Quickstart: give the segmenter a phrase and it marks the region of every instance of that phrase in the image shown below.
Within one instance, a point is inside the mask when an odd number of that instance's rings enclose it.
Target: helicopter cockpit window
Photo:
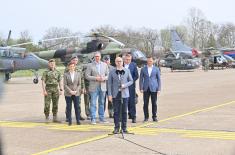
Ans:
[[[134,54],[135,56],[141,58],[146,56],[140,51],[135,51]]]
[[[1,56],[4,57],[12,57],[13,55],[13,53],[9,50],[2,50],[1,52]]]

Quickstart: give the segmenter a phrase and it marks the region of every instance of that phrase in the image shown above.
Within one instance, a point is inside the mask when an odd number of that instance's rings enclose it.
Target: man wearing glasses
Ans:
[[[119,132],[120,128],[120,123],[118,122],[121,122],[121,128],[123,133],[127,133],[127,108],[129,96],[129,91],[128,87],[133,83],[133,80],[129,70],[123,67],[123,62],[121,57],[117,57],[115,60],[116,68],[110,71],[108,81],[108,98],[110,102],[113,102],[114,110],[114,123],[115,125],[113,133],[116,134]]]

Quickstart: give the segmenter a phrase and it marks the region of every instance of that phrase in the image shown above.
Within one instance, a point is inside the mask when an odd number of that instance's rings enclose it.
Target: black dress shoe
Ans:
[[[129,115],[128,119],[132,119],[131,115]]]
[[[82,123],[78,122],[77,121],[77,125],[80,125]]]
[[[148,120],[148,118],[146,118],[145,117],[144,122],[147,122]]]
[[[132,123],[136,123],[136,118],[133,118],[132,121]]]
[[[81,115],[79,119],[80,120],[84,121],[85,120]]]
[[[118,134],[119,132],[119,130],[118,129],[114,129],[113,134]]]
[[[72,122],[69,122],[68,125],[71,126],[72,124]]]
[[[124,133],[128,133],[128,130],[127,129],[123,129],[122,132]]]
[[[155,122],[158,122],[158,119],[157,118],[153,118],[154,123]]]

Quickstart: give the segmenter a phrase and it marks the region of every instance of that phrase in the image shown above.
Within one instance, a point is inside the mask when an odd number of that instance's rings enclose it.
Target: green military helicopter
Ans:
[[[82,46],[78,48],[69,48],[63,49],[51,50],[36,52],[35,54],[39,57],[48,60],[54,58],[58,58],[65,64],[69,63],[70,58],[74,56],[78,56],[80,60],[81,63],[84,64],[89,63],[93,61],[93,53],[97,51],[101,52],[102,56],[106,55],[110,55],[111,62],[114,66],[114,61],[116,57],[116,56],[120,56],[128,52],[132,54],[133,59],[134,63],[135,61],[139,67],[143,64],[145,64],[147,59],[144,53],[138,50],[129,48],[124,48],[125,45],[119,41],[111,37],[104,35],[100,33],[93,33],[90,35],[86,37],[92,37],[92,40],[86,43],[85,46]]]
[[[0,72],[5,74],[5,79],[7,82],[10,78],[11,80],[11,73],[12,73],[19,70],[33,70],[35,77],[33,80],[34,84],[38,83],[38,75],[37,70],[43,68],[47,68],[48,64],[48,62],[32,53],[28,53],[26,50],[26,48],[14,47],[19,45],[8,46],[9,38],[10,40],[11,31],[9,31],[7,42],[5,47],[3,44],[0,48]]]

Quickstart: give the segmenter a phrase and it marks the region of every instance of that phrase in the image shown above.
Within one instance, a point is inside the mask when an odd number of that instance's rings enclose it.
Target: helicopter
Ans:
[[[227,68],[230,66],[232,67],[232,59],[234,58],[229,57],[229,55],[222,54],[219,49],[217,49],[213,47],[208,47],[210,48],[205,48],[205,51],[201,54],[205,57],[209,59],[209,68],[213,70],[215,67],[220,68],[222,69]]]
[[[116,56],[120,56],[123,55],[128,52],[132,54],[132,58],[134,62],[136,62],[138,66],[142,66],[141,65],[146,63],[147,59],[144,53],[138,50],[129,48],[124,48],[125,45],[112,37],[107,36],[100,33],[93,33],[90,35],[85,37],[90,37],[93,39],[92,40],[86,43],[85,46],[81,46],[80,48],[69,48],[63,49],[51,50],[36,52],[34,53],[40,58],[48,60],[52,58],[59,58],[64,64],[68,63],[71,57],[76,56],[77,56],[82,64],[84,64],[89,63],[93,61],[93,53],[97,51],[100,51],[102,56],[107,55],[109,55],[111,60],[112,65],[114,65],[115,60]]]
[[[25,48],[10,46],[8,46],[9,38],[10,40],[11,31],[9,31],[7,42],[6,46],[2,45],[0,48],[0,72],[5,74],[5,81],[9,81],[7,80],[11,79],[11,73],[12,73],[19,70],[33,70],[35,77],[33,80],[33,83],[37,84],[38,82],[38,75],[37,71],[38,69],[47,68],[48,64],[48,61],[45,60],[40,58],[34,54],[32,53],[28,53]]]

